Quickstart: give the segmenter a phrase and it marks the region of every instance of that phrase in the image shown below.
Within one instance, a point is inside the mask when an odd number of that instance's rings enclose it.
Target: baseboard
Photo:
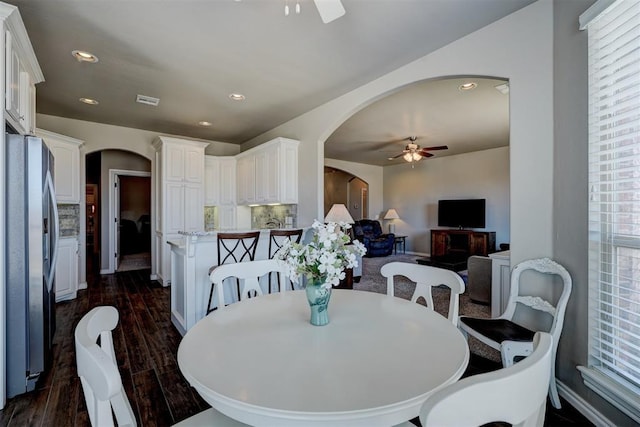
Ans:
[[[565,399],[570,404],[591,422],[598,427],[609,427],[616,425],[611,421],[565,384],[563,382],[556,380],[559,395]]]
[[[114,272],[113,270],[109,269],[101,269],[99,273],[99,274],[103,275],[108,274],[113,274]]]
[[[87,289],[88,285],[87,286],[87,282],[81,282],[83,283],[79,283],[78,287],[78,291],[79,290]]]

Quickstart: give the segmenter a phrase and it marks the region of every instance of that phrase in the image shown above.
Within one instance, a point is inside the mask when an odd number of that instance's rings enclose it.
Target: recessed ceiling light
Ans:
[[[82,62],[97,63],[99,60],[97,56],[89,52],[77,50],[73,50],[75,51],[72,51],[72,55],[80,62]]]
[[[87,98],[80,98],[79,101],[84,103],[87,104],[91,105],[95,105],[99,104],[99,101],[93,99]]]
[[[469,82],[461,85],[460,85],[458,89],[462,91],[471,90],[476,88],[477,87],[477,83],[473,82]]]
[[[229,96],[230,99],[236,101],[241,101],[246,99],[247,98],[243,95],[238,93],[231,93]]]
[[[199,120],[198,125],[201,126],[207,127],[212,126],[212,123],[207,121],[200,121]]]

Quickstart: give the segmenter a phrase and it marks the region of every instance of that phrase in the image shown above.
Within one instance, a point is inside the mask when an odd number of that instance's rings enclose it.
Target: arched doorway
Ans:
[[[369,217],[369,199],[368,195],[369,187],[368,183],[360,178],[348,172],[333,167],[325,166],[324,171],[324,212],[325,216],[334,204],[344,204],[347,208],[353,219],[357,220]]]
[[[87,154],[85,175],[86,183],[86,197],[85,220],[87,248],[86,265],[88,274],[108,274],[116,272],[120,256],[145,253],[147,262],[136,262],[134,268],[149,268],[151,239],[150,226],[151,204],[151,164],[150,160],[138,154],[124,150],[106,149]]]

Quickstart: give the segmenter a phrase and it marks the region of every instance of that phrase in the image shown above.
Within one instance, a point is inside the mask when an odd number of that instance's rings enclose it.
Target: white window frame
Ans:
[[[618,95],[607,98],[597,91],[607,85],[593,78],[607,62],[601,63],[591,57],[592,50],[590,45],[589,71],[590,79],[589,153],[590,175],[589,262],[589,352],[588,367],[578,366],[585,385],[615,406],[635,421],[640,423],[640,379],[634,376],[640,369],[640,361],[635,353],[625,354],[617,344],[621,341],[625,347],[631,338],[619,340],[622,322],[628,322],[629,313],[623,313],[623,307],[617,304],[622,286],[618,274],[622,256],[620,250],[640,250],[640,232],[637,225],[633,228],[634,221],[623,217],[614,209],[622,204],[640,206],[640,202],[620,201],[615,194],[620,185],[618,164],[620,148],[616,144],[620,110],[618,103],[608,104],[615,106],[613,125],[604,120],[599,101],[601,96],[609,103],[613,99],[619,102]],[[603,17],[612,12],[603,22],[613,21],[606,30],[598,25],[593,25],[594,37],[603,40],[619,28],[618,20],[609,18],[618,15],[626,18],[624,37],[630,37],[634,45],[640,38],[640,0],[599,0],[580,16],[580,30],[587,29]],[[621,138],[634,141],[623,147],[627,151],[632,150],[631,160],[635,162],[640,158],[640,124],[633,125],[633,112],[640,109],[640,76],[636,82],[630,78],[632,91],[636,91],[636,96],[631,101],[631,125],[632,131]],[[623,278],[634,290],[640,281],[640,270],[631,268],[631,276]],[[631,65],[624,73],[637,67],[640,75],[640,61],[637,53],[626,57]],[[617,83],[616,75],[623,76],[623,67],[617,67],[618,62],[612,62],[617,66],[605,77]],[[619,14],[620,7],[627,7],[636,13]],[[610,163],[614,172],[602,172],[603,165]],[[640,306],[632,298],[628,304],[633,310]],[[618,368],[625,363],[632,367],[630,372]],[[611,148],[611,153],[604,152],[603,147],[607,143]],[[626,327],[623,333],[627,337],[632,327]],[[599,180],[602,175],[612,179],[605,182]],[[636,185],[640,178],[630,177],[631,181]],[[624,190],[627,196],[637,190]],[[610,134],[603,136],[603,128]],[[635,261],[636,255],[631,254],[630,258]],[[617,34],[611,40],[617,41]],[[607,335],[613,337],[611,342]]]

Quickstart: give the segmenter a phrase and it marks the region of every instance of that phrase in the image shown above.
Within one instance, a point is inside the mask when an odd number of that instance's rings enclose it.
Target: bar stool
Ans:
[[[287,240],[293,241],[295,243],[300,243],[303,231],[302,229],[296,229],[292,230],[270,230],[269,249],[269,259],[273,259],[276,253]],[[280,275],[276,272],[276,277],[278,286],[278,290],[280,290]],[[271,294],[271,273],[269,273],[269,279],[268,290]],[[294,289],[293,282],[291,282],[292,290]]]
[[[217,257],[218,265],[228,264],[254,260],[258,241],[261,232],[257,231],[256,232],[234,233],[217,233]],[[214,310],[211,307],[214,290],[214,285],[212,282],[207,309],[207,314]],[[236,278],[238,301],[240,298],[240,282]],[[213,266],[209,271],[210,274],[217,266]]]

